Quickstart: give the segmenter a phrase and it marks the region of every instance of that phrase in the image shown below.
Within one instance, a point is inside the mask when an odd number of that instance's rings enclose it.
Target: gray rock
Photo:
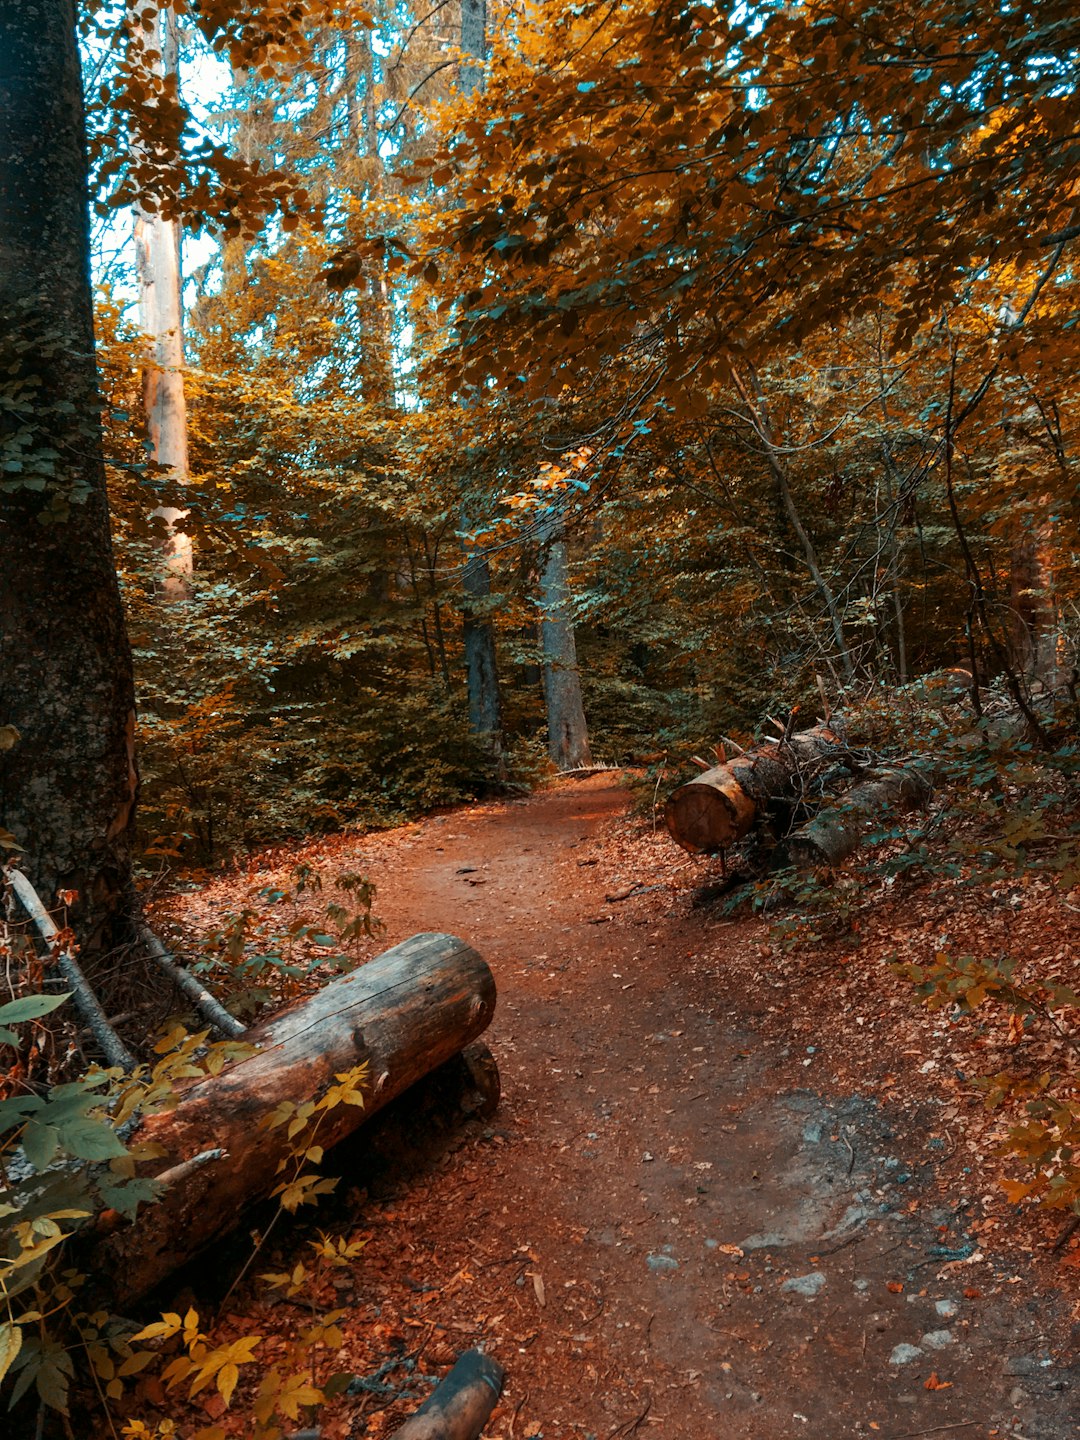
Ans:
[[[920,1344],[927,1349],[938,1351],[946,1348],[954,1342],[954,1337],[949,1329],[942,1329],[923,1334]]]
[[[895,1366],[905,1365],[923,1356],[924,1352],[917,1346],[905,1343],[896,1345],[891,1353],[889,1363]]]
[[[781,1288],[783,1292],[798,1294],[808,1298],[813,1298],[823,1289],[826,1283],[826,1276],[820,1272],[812,1272],[806,1275],[791,1278],[783,1282]]]
[[[954,1317],[958,1313],[959,1307],[956,1301],[951,1299],[940,1299],[935,1302],[935,1310],[938,1316],[946,1319]]]
[[[648,1254],[646,1258],[646,1263],[650,1269],[656,1272],[673,1271],[679,1268],[679,1261],[672,1256],[665,1254]]]

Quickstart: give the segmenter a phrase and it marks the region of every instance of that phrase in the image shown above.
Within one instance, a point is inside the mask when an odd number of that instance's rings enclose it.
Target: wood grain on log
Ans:
[[[166,1157],[141,1167],[141,1173],[179,1175],[155,1204],[141,1208],[134,1224],[125,1224],[94,1246],[94,1271],[107,1277],[112,1298],[121,1306],[144,1295],[172,1271],[238,1222],[245,1207],[268,1194],[279,1179],[278,1163],[291,1151],[285,1125],[269,1131],[261,1124],[283,1100],[298,1103],[318,1098],[339,1074],[366,1062],[370,1070],[362,1108],[343,1104],[325,1113],[314,1141],[325,1150],[334,1145],[408,1087],[458,1053],[487,1027],[495,1010],[495,984],[485,961],[463,941],[449,935],[425,934],[414,937],[250,1031],[245,1036],[258,1049],[216,1077],[197,1082],[183,1094],[175,1111],[150,1117],[135,1134],[135,1143],[154,1141],[165,1148]],[[188,1168],[184,1163],[213,1149],[221,1152],[220,1158]]]
[[[394,1433],[390,1440],[477,1440],[500,1397],[504,1380],[504,1369],[492,1358],[475,1349],[462,1355],[448,1374],[414,1415]]]
[[[757,746],[703,773],[674,791],[665,805],[666,828],[679,845],[692,853],[717,853],[747,836],[761,812],[773,801],[794,799],[811,777],[847,755],[844,738],[823,724],[791,736],[785,741]]]

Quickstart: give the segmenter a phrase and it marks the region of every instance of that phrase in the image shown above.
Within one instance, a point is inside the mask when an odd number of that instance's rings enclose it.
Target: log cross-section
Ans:
[[[236,1224],[247,1206],[270,1192],[279,1177],[278,1163],[290,1150],[284,1126],[268,1131],[261,1123],[283,1101],[302,1102],[319,1097],[340,1073],[366,1063],[369,1075],[362,1109],[344,1104],[325,1113],[316,1142],[327,1150],[410,1086],[459,1052],[486,1028],[495,1010],[495,983],[485,962],[470,946],[450,935],[420,934],[246,1033],[255,1050],[218,1076],[194,1083],[173,1111],[148,1118],[136,1133],[135,1142],[154,1141],[166,1150],[165,1157],[141,1167],[141,1174],[166,1176],[166,1187],[157,1202],[141,1209],[134,1224],[123,1224],[94,1245],[94,1271],[108,1276],[111,1296],[121,1306],[141,1297],[179,1265]]]
[[[725,763],[708,770],[674,791],[665,806],[667,828],[678,844],[691,853],[715,854],[729,847],[748,834],[761,813],[773,802],[797,798],[809,780],[826,768],[846,758],[848,752],[843,738],[824,724],[792,735],[783,741],[757,746]]]

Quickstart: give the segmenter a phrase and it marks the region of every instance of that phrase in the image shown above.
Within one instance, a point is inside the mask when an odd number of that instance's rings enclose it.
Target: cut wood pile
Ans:
[[[867,752],[852,749],[840,731],[823,723],[800,732],[785,731],[780,739],[766,741],[710,768],[675,790],[664,806],[668,832],[682,848],[694,854],[718,855],[753,833],[769,837],[772,863],[789,863],[801,867],[838,865],[856,849],[889,811],[898,813],[927,803],[933,787],[923,770],[913,765],[878,765]]]

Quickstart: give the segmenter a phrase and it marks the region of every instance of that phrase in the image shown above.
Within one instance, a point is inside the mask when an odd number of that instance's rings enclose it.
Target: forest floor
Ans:
[[[1080,1247],[1052,1248],[1063,1217],[1019,1215],[998,1189],[987,1116],[967,1077],[993,1070],[999,1036],[925,1012],[884,962],[893,951],[920,959],[946,939],[1048,945],[1045,895],[930,891],[869,906],[856,934],[784,952],[763,919],[691,907],[706,868],[628,812],[628,794],[610,774],[556,785],[526,799],[471,806],[378,835],[332,837],[295,852],[269,851],[199,893],[166,903],[171,917],[204,931],[237,906],[240,887],[279,883],[298,861],[371,875],[385,929],[371,954],[420,930],[450,931],[472,942],[494,970],[500,997],[488,1040],[502,1072],[503,1102],[492,1120],[473,1122],[407,1183],[349,1186],[310,1224],[283,1232],[262,1270],[294,1264],[317,1225],[367,1243],[349,1271],[328,1278],[326,1302],[349,1307],[339,1368],[380,1377],[363,1395],[334,1402],[320,1420],[325,1440],[389,1436],[464,1347],[480,1344],[507,1367],[507,1389],[485,1433],[500,1440],[608,1440],[651,1434],[670,1440],[844,1440],[844,1436],[1063,1439],[1080,1435]],[[286,1334],[307,1317],[252,1285],[233,1295],[218,1325]],[[1075,920],[1055,911],[1052,943],[1076,954]]]

